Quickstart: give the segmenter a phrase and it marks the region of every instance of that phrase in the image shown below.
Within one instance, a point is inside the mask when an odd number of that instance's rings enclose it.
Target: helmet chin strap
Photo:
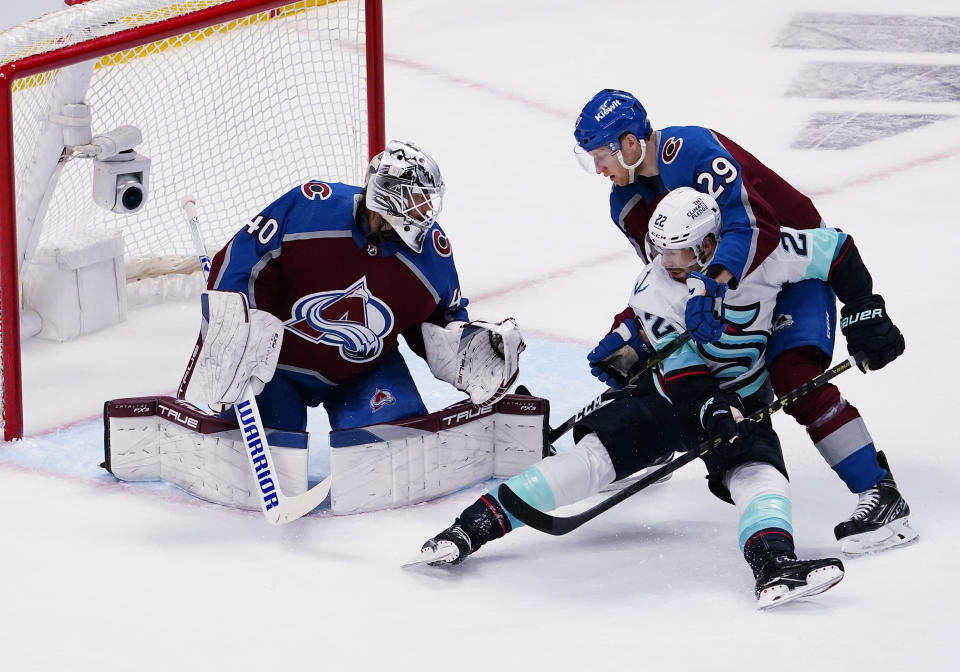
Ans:
[[[622,153],[622,149],[617,151],[617,157],[618,161],[622,167],[628,170],[629,184],[634,183],[636,178],[636,170],[644,160],[646,151],[646,141],[641,141],[641,154],[638,160],[631,165],[627,165],[624,161]]]

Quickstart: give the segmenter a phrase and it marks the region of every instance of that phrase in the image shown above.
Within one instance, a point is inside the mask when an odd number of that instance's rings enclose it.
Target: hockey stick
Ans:
[[[646,361],[632,368],[627,377],[627,386],[622,389],[613,389],[607,390],[595,398],[565,421],[549,431],[548,440],[550,445],[567,433],[576,423],[586,416],[595,411],[607,402],[636,395],[640,391],[635,387],[630,386],[641,376],[677,351],[692,338],[690,332],[685,332],[659,350],[654,351]]]
[[[696,448],[685,453],[592,507],[571,516],[552,516],[530,505],[503,483],[499,488],[497,497],[506,510],[522,522],[539,531],[558,536],[571,532],[602,513],[720,445],[723,441],[719,436],[699,444]],[[774,413],[794,403],[803,396],[820,387],[848,369],[865,365],[865,355],[857,353],[779,398],[745,418],[741,421],[758,423]]]
[[[236,411],[252,475],[260,490],[260,502],[263,513],[268,522],[275,525],[281,525],[302,517],[317,507],[326,499],[331,487],[331,476],[297,496],[285,496],[280,489],[279,478],[267,440],[265,430],[251,385],[247,381],[242,391],[240,400],[236,405]],[[210,262],[200,230],[195,198],[188,196],[182,199],[181,204],[187,216],[205,278],[210,272]]]

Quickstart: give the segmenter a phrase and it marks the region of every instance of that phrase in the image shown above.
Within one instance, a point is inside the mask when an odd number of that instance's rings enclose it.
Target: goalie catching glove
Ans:
[[[259,394],[274,375],[281,349],[283,333],[283,323],[270,313],[248,307],[247,297],[243,293],[211,290],[201,294],[203,317],[201,330],[202,344],[195,372],[202,387],[201,399],[217,412],[240,401],[245,384],[250,382],[254,395]]]
[[[434,376],[467,393],[472,403],[478,406],[485,406],[496,402],[506,394],[518,375],[520,353],[526,348],[516,321],[512,317],[495,324],[483,321],[453,322],[443,327],[426,322],[422,326],[427,362]]]

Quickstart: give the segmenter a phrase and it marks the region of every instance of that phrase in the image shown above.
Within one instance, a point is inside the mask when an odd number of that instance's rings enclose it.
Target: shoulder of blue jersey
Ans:
[[[662,179],[667,187],[671,189],[681,186],[691,186],[691,170],[705,159],[709,160],[713,154],[722,149],[712,132],[707,128],[696,126],[672,126],[660,129],[660,143],[658,149],[658,162]]]
[[[427,238],[424,242],[423,253],[429,255],[438,257],[443,260],[448,260],[446,263],[452,264],[452,246],[448,237],[439,225],[436,222],[427,233]]]
[[[310,180],[290,190],[265,209],[264,213],[285,220],[287,233],[303,231],[338,230],[352,228],[354,208],[356,197],[363,190],[359,187],[340,183]]]
[[[442,229],[438,224],[434,224],[428,232],[421,253],[417,254],[404,247],[397,253],[405,258],[419,270],[425,280],[436,292],[440,298],[440,302],[445,304],[455,297],[459,302],[459,281],[452,254],[452,248],[451,243]]]

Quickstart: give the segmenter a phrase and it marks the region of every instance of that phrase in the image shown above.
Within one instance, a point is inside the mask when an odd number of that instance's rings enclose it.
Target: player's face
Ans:
[[[423,221],[427,220],[434,215],[434,202],[428,194],[416,192],[411,192],[408,197],[408,209],[407,213]]]
[[[685,248],[681,250],[660,250],[660,256],[661,264],[674,280],[685,282],[691,272],[698,270],[701,267],[697,261],[693,248]]]
[[[656,174],[655,166],[652,173],[647,168],[648,159],[644,155],[644,145],[646,141],[638,139],[633,134],[626,134],[620,142],[614,142],[586,153],[578,152],[578,158],[586,170],[590,171],[591,162],[594,173],[605,176],[620,187],[630,184],[630,170],[627,166],[636,166],[636,174],[651,175]]]
[[[621,149],[612,150],[611,148],[605,146],[594,150],[589,153],[593,159],[595,173],[604,175],[619,186],[624,186],[629,183],[629,170],[622,165],[627,162],[622,160]]]
[[[378,213],[373,211],[368,211],[367,219],[368,223],[369,231],[366,236],[367,241],[375,245],[379,245],[389,240],[396,238],[397,234],[392,228],[388,221]]]
[[[378,213],[372,211],[368,211],[368,223],[371,234],[377,234],[385,232],[391,228],[388,222]]]

